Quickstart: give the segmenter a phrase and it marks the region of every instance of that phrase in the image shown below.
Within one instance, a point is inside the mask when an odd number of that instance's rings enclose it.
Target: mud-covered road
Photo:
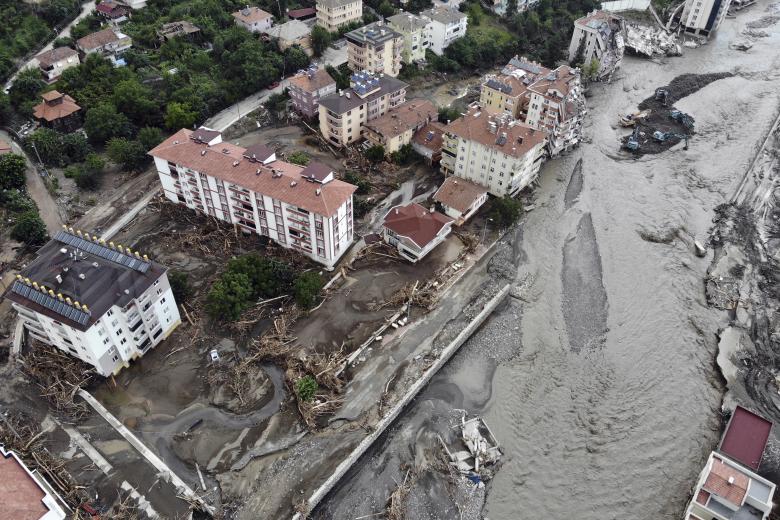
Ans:
[[[591,87],[584,144],[570,155],[544,165],[534,207],[508,245],[518,252],[517,278],[525,287],[496,313],[437,377],[385,437],[317,511],[316,518],[354,518],[378,513],[405,473],[401,464],[424,465],[426,448],[436,447],[435,434],[451,429],[452,408],[462,408],[485,417],[505,449],[504,464],[490,484],[483,516],[496,520],[515,518],[588,519],[620,518],[679,519],[700,467],[719,436],[723,380],[715,364],[718,329],[724,325],[725,314],[706,305],[703,280],[712,256],[696,258],[690,236],[705,241],[716,207],[733,192],[780,109],[780,22],[763,29],[769,36],[755,38],[748,53],[729,49],[747,23],[765,16],[770,2],[765,0],[726,21],[717,38],[704,47],[685,50],[685,56],[654,63],[629,57],[611,84]],[[656,89],[683,73],[734,72],[674,104],[696,118],[696,133],[687,152],[679,145],[664,153],[635,158],[619,150],[619,138],[627,132],[617,125],[617,114],[630,112]],[[428,479],[421,480],[429,495],[407,512],[409,518],[454,518],[452,498]]]

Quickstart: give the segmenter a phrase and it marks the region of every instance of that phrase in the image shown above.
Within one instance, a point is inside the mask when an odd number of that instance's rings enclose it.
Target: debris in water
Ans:
[[[500,460],[501,452],[497,440],[490,429],[481,417],[477,417],[467,420],[464,411],[461,420],[462,440],[468,451],[460,450],[453,452],[448,449],[441,437],[439,439],[450,460],[450,464],[463,473],[469,475],[475,474],[480,475],[486,465],[494,465]]]

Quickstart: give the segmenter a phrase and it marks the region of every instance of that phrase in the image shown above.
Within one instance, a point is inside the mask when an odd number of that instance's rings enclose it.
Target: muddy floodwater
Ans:
[[[700,259],[694,255],[691,236],[705,241],[717,205],[727,200],[780,110],[780,22],[763,29],[769,36],[755,38],[748,53],[731,49],[728,44],[746,37],[740,33],[747,22],[769,15],[770,2],[763,1],[727,20],[717,37],[707,45],[658,63],[628,57],[611,84],[590,87],[584,142],[578,150],[545,164],[536,193],[535,209],[527,214],[520,229],[506,239],[516,252],[518,280],[532,280],[521,296],[510,298],[476,334],[321,507],[317,518],[351,518],[380,511],[395,480],[403,479],[402,463],[421,464],[420,445],[434,445],[434,431],[449,428],[453,407],[483,416],[505,448],[504,464],[489,485],[483,516],[495,520],[515,518],[588,519],[623,518],[680,519],[689,493],[705,459],[718,440],[723,381],[715,363],[718,329],[725,324],[725,314],[707,306],[702,283],[712,255]],[[627,133],[617,125],[617,114],[635,111],[638,103],[680,74],[729,71],[735,75],[712,83],[674,104],[696,118],[696,132],[687,151],[680,144],[663,153],[636,158],[619,150],[619,138]],[[457,518],[427,506],[420,506],[418,518]],[[429,483],[430,501],[438,500],[437,486]],[[453,513],[446,497],[438,510]],[[370,506],[360,505],[361,497],[372,497]]]

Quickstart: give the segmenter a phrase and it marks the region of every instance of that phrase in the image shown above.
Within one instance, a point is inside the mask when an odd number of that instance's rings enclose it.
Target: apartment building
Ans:
[[[259,7],[246,5],[246,7],[238,11],[231,13],[238,27],[242,27],[253,33],[260,33],[265,32],[273,26],[273,16]]]
[[[387,113],[364,124],[363,129],[363,137],[373,144],[383,146],[387,154],[397,151],[403,146],[410,143],[416,132],[437,118],[438,111],[431,101],[423,99],[412,99],[387,111]]]
[[[109,28],[90,34],[81,38],[76,41],[76,47],[82,55],[98,53],[110,59],[114,65],[123,65],[124,63],[121,57],[122,53],[132,47],[132,39],[115,28]]]
[[[174,202],[234,225],[243,232],[264,235],[286,248],[294,249],[331,269],[353,241],[353,213],[352,196],[357,187],[334,178],[335,174],[328,166],[314,162],[304,167],[278,160],[274,150],[261,144],[243,148],[223,141],[219,132],[205,128],[194,131],[182,129],[149,152],[154,159],[165,197]]]
[[[442,152],[441,167],[446,175],[454,175],[486,187],[491,195],[500,197],[514,195],[527,186],[536,178],[546,153],[547,132],[513,119],[509,115],[499,116],[491,114],[477,103],[471,105],[465,115],[446,126]]]
[[[430,36],[433,30],[433,22],[429,19],[409,13],[402,12],[386,19],[388,26],[402,35],[403,39],[402,62],[409,64],[420,61],[425,60],[426,51],[430,44]]]
[[[68,228],[59,232],[38,251],[36,259],[25,267],[6,291],[5,296],[11,302],[25,328],[32,338],[55,347],[93,366],[100,375],[109,376],[128,366],[130,361],[142,356],[166,338],[181,321],[168,280],[165,268],[137,251]]]
[[[402,35],[390,28],[382,22],[378,21],[350,32],[345,35],[347,42],[348,64],[350,69],[354,71],[365,71],[375,74],[384,74],[395,77],[400,73],[402,52],[404,47],[404,40]]]
[[[589,63],[594,59],[601,61],[611,46],[611,41],[616,33],[620,30],[621,20],[617,15],[604,11],[594,11],[574,22],[574,30],[568,52],[568,59],[570,63],[576,60],[585,64]]]
[[[389,110],[405,102],[407,84],[395,78],[385,75],[378,76],[365,72],[358,72],[351,75],[349,89],[336,92],[320,99],[319,110],[319,119],[320,129],[324,137],[335,145],[342,146],[348,145],[360,139],[363,125],[383,115]]]
[[[682,26],[687,33],[708,37],[720,27],[727,14],[731,4],[731,0],[686,0],[680,20]]]
[[[290,79],[288,88],[293,108],[299,113],[309,118],[316,117],[319,113],[319,102],[321,98],[336,92],[336,82],[325,69],[321,69],[316,65],[312,65],[306,70],[298,72],[295,76]]]
[[[330,32],[337,32],[341,27],[357,21],[362,20],[363,13],[362,0],[318,0],[316,3],[317,19],[317,24]]]
[[[466,35],[468,15],[453,8],[438,6],[420,13],[421,17],[430,21],[429,32],[429,48],[439,56],[443,55],[445,49],[454,41]]]
[[[429,211],[419,204],[411,203],[403,206],[396,206],[390,209],[384,218],[382,231],[383,239],[390,245],[396,247],[401,256],[414,264],[423,258],[447,238],[451,231],[453,219],[435,211]]]
[[[58,47],[58,48],[47,51],[35,56],[44,79],[48,83],[53,83],[59,78],[64,70],[80,65],[80,60],[77,51],[68,47]]]
[[[480,97],[480,104],[487,111],[494,114],[506,114],[527,124],[548,133],[548,145],[551,155],[556,155],[577,145],[581,135],[582,117],[584,113],[585,101],[582,91],[579,71],[568,66],[562,66],[552,70],[522,58],[514,57],[502,70],[500,74],[488,75],[481,86]]]

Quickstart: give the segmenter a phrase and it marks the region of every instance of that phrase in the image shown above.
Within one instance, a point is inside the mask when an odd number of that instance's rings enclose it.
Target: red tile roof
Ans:
[[[108,28],[85,36],[76,41],[78,47],[87,50],[92,50],[100,48],[110,43],[119,41],[119,37],[112,28]]]
[[[444,125],[438,122],[434,121],[426,125],[416,132],[412,139],[412,141],[436,153],[441,151],[443,144]]]
[[[43,52],[37,55],[36,58],[40,66],[44,68],[48,67],[59,61],[73,56],[77,56],[79,54],[74,49],[67,47],[58,47],[58,48]]]
[[[740,506],[743,504],[750,480],[748,476],[732,466],[726,464],[718,458],[713,458],[712,466],[704,484],[703,489],[727,501],[736,506]]]
[[[335,85],[335,81],[325,69],[319,69],[315,72],[306,71],[296,74],[294,77],[290,79],[290,86],[295,86],[308,93],[312,93],[332,84]]]
[[[755,470],[759,468],[765,447],[772,428],[772,422],[744,408],[737,406],[730,419],[718,450],[730,458]]]
[[[301,175],[303,167],[281,161],[275,161],[265,165],[260,162],[255,162],[245,157],[246,149],[227,143],[220,143],[213,146],[193,141],[190,137],[193,131],[182,129],[149,152],[150,155],[181,165],[250,190],[327,217],[334,215],[337,211],[352,195],[357,187],[337,179],[324,184],[304,180]]]
[[[257,7],[253,6],[251,7],[245,8],[236,12],[232,13],[232,16],[245,23],[252,23],[259,22],[273,16],[271,14]]]
[[[40,487],[14,457],[10,452],[5,457],[0,451],[0,502],[2,509],[3,518],[18,520],[38,520],[50,511],[42,502],[45,494]]]
[[[472,106],[465,115],[459,118],[445,127],[446,132],[460,137],[469,141],[475,141],[485,146],[499,151],[506,155],[520,158],[537,145],[544,143],[548,133],[543,130],[537,130],[527,124],[516,121],[505,124],[499,124],[499,119],[477,106]],[[496,122],[495,131],[491,130],[491,122]]]
[[[454,220],[440,213],[429,211],[419,204],[413,203],[405,206],[395,206],[385,215],[383,226],[400,235],[408,238],[420,247],[423,248],[435,239],[444,226]]]
[[[483,186],[462,178],[449,176],[434,195],[434,200],[463,213],[467,212],[474,202],[487,193],[488,189]]]
[[[81,109],[70,96],[66,94],[62,94],[55,90],[42,94],[43,102],[33,108],[34,112],[35,119],[42,119],[50,122],[73,114]]]
[[[437,115],[437,110],[433,103],[426,99],[411,99],[389,110],[383,115],[377,118],[371,120],[364,124],[365,128],[369,129],[387,140],[391,139],[404,133],[410,130],[416,130],[436,119]]]
[[[295,19],[299,19],[303,18],[316,16],[316,8],[302,8],[300,9],[290,10],[287,14],[289,18]]]

